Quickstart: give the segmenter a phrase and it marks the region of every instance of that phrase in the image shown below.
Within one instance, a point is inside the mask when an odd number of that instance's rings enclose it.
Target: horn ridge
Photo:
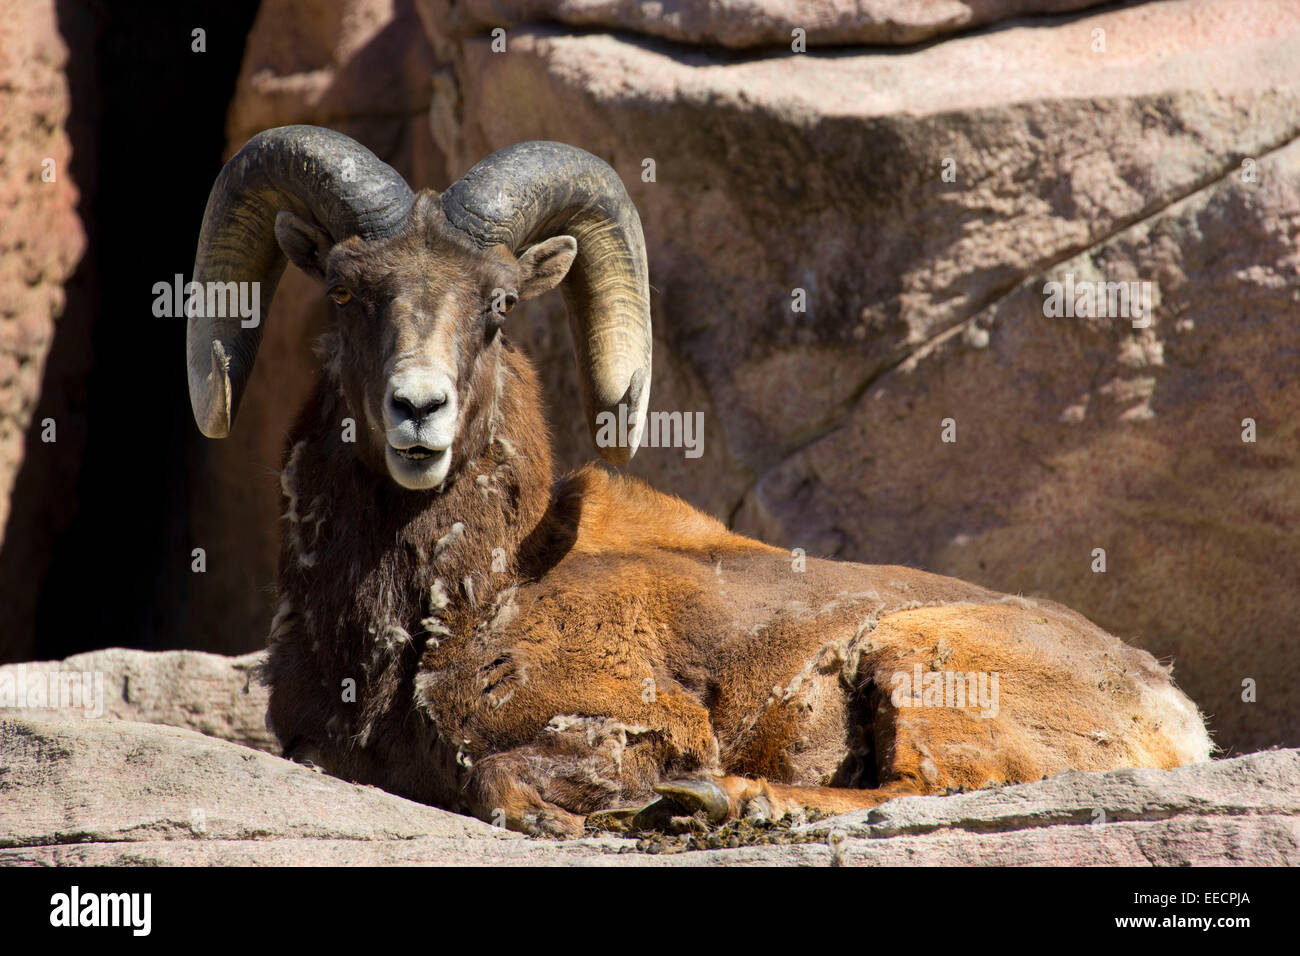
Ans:
[[[259,282],[260,313],[252,326],[244,328],[239,317],[190,315],[187,322],[187,359],[191,404],[197,424],[207,437],[227,436],[257,356],[263,332],[262,316],[268,309],[287,261],[273,233],[276,214],[286,210],[314,222],[337,242],[354,234],[371,240],[393,234],[404,224],[415,196],[401,176],[362,145],[344,134],[315,126],[285,126],[259,132],[225,164],[211,189],[201,228],[192,281],[207,289],[209,283]]]
[[[585,411],[593,438],[605,460],[621,465],[631,458],[641,441],[648,402],[652,355],[652,339],[647,261],[639,215],[615,169],[583,149],[552,141],[531,141],[508,146],[483,159],[440,195],[446,220],[480,247],[501,244],[517,254],[528,245],[554,235],[571,234],[578,242],[578,253],[563,286]],[[607,412],[628,423],[626,444],[603,445],[600,438],[602,416]],[[628,407],[620,416],[619,405]]]

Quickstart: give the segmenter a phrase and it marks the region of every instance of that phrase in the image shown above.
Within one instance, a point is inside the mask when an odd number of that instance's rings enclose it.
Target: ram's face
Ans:
[[[414,230],[384,244],[366,244],[354,238],[335,247],[327,259],[323,283],[336,317],[334,362],[347,402],[371,442],[368,458],[406,489],[434,489],[445,483],[458,452],[457,439],[467,422],[485,410],[493,398],[498,332],[510,305],[518,299],[519,263],[503,249],[477,256],[436,236]]]
[[[300,267],[305,260],[321,280],[336,317],[326,351],[331,374],[336,377],[357,425],[358,452],[366,463],[409,490],[440,489],[457,467],[476,452],[465,440],[472,423],[493,412],[496,397],[499,332],[508,312],[519,300],[546,291],[564,278],[577,248],[570,236],[556,237],[529,248],[518,259],[502,246],[478,250],[446,226],[432,192],[420,194],[402,233],[375,243],[353,238],[331,246],[300,219],[282,214],[276,230],[281,246]]]

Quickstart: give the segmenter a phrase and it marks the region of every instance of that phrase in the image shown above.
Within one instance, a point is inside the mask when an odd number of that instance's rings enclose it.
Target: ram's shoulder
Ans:
[[[683,552],[715,554],[777,550],[758,541],[729,531],[723,523],[676,496],[660,492],[639,478],[614,472],[596,464],[590,464],[565,477],[557,489],[557,501],[577,517],[577,533],[574,549],[582,553],[622,552],[661,549]]]

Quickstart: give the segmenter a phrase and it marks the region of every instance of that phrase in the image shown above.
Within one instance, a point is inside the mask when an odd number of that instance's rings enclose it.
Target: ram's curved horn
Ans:
[[[564,284],[586,415],[603,458],[619,465],[631,458],[641,440],[649,395],[652,343],[646,256],[639,216],[614,169],[585,150],[555,142],[531,141],[504,148],[482,160],[440,196],[446,219],[481,246],[504,244],[514,252],[553,235],[568,234],[577,240],[577,256]],[[600,413],[612,413],[619,420],[619,405],[626,405],[627,443],[610,445],[597,439]]]
[[[210,193],[200,234],[193,278],[205,290],[208,283],[259,282],[259,315],[246,319],[189,313],[187,335],[189,389],[195,420],[206,437],[218,438],[227,436],[253,367],[262,336],[262,315],[267,312],[286,261],[275,237],[274,226],[277,213],[288,210],[324,229],[336,242],[355,235],[369,240],[390,235],[400,228],[410,209],[414,195],[400,174],[344,134],[313,126],[289,126],[267,130],[253,137],[223,168]]]

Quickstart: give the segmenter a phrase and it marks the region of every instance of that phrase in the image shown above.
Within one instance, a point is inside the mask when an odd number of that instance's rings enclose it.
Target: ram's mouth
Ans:
[[[419,463],[435,461],[446,453],[447,448],[431,448],[420,445],[414,445],[406,448],[399,448],[391,446],[394,453],[403,460]]]

